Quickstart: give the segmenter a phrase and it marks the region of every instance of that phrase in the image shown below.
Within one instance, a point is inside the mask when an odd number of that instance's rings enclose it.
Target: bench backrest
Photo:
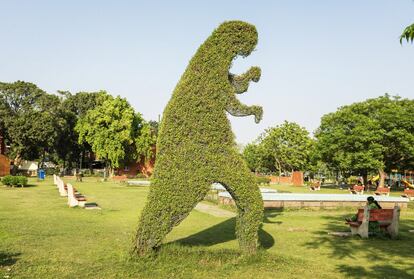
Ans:
[[[382,192],[386,193],[390,192],[390,189],[386,187],[378,187],[376,191],[378,192]]]
[[[414,195],[414,189],[404,189],[404,194],[410,195]]]
[[[364,190],[364,186],[354,185],[353,188],[354,191],[363,191]]]
[[[389,221],[393,219],[393,209],[373,209],[369,211],[370,215],[369,221]],[[358,212],[358,221],[361,222],[363,221],[364,213],[364,209],[359,209]]]
[[[74,197],[74,193],[73,186],[71,184],[67,184],[67,187],[68,197],[72,197],[72,198]]]

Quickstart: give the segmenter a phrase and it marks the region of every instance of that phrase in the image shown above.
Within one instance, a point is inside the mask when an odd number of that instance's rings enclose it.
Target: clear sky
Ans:
[[[260,124],[255,124],[252,117],[237,118],[229,116],[238,142],[246,143],[256,138],[266,128],[280,124],[285,120],[297,122],[312,132],[319,126],[321,115],[334,111],[340,106],[388,93],[414,99],[413,73],[414,45],[406,44],[400,45],[398,38],[404,28],[414,22],[414,1],[408,0],[290,1],[211,1],[86,1],[0,0],[0,81],[8,82],[23,80],[35,83],[41,88],[51,93],[61,90],[67,90],[72,92],[106,90],[112,94],[124,97],[147,119],[157,119],[162,112],[188,62],[198,47],[222,21],[235,19],[247,21],[257,26],[259,34],[259,43],[255,52],[247,58],[235,60],[232,72],[239,73],[254,65],[262,67],[262,77],[259,83],[253,83],[247,93],[238,96],[243,103],[261,105],[264,109],[264,118]]]

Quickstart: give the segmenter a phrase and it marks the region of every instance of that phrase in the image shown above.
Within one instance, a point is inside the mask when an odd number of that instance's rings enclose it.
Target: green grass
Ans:
[[[329,236],[328,231],[347,231],[343,218],[353,213],[355,209],[321,210],[288,210],[266,211],[263,227],[260,232],[260,238],[263,248],[256,256],[244,256],[240,254],[234,232],[235,219],[214,217],[194,210],[187,219],[170,233],[158,255],[147,258],[132,258],[130,254],[134,232],[148,192],[148,187],[133,187],[111,182],[98,183],[96,178],[86,178],[82,183],[72,182],[91,202],[97,202],[102,210],[92,211],[67,207],[65,198],[61,198],[49,179],[43,182],[29,181],[33,187],[21,188],[8,188],[0,185],[0,278],[369,278],[414,278],[414,233],[409,233],[408,229],[414,229],[414,209],[412,205],[401,214],[400,237],[396,240],[376,238],[365,240],[358,238],[341,238]],[[288,192],[308,192],[308,188],[278,185],[271,187]],[[342,190],[324,189],[320,192],[333,192]]]

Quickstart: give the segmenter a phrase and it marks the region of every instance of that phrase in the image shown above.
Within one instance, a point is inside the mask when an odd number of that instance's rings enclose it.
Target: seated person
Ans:
[[[371,196],[370,195],[367,199],[367,205],[369,210],[374,209],[382,209],[382,208],[376,200]],[[380,231],[380,229],[378,221],[370,221],[369,224],[369,232],[374,232],[376,233]],[[349,218],[344,219],[348,222],[356,222],[358,217],[357,215],[358,214],[354,215],[350,218]]]

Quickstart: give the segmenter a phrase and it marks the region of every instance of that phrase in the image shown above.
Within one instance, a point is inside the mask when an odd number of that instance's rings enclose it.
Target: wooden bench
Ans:
[[[412,189],[406,188],[405,190],[404,188],[404,193],[400,196],[405,197],[411,199],[409,200],[414,200],[414,189]]]
[[[393,238],[398,235],[399,220],[400,214],[400,210],[399,206],[395,206],[394,209],[375,209],[369,210],[368,206],[366,206],[362,209],[359,209],[357,215],[357,221],[353,222],[346,222],[350,227],[352,235],[359,235],[363,238],[368,238],[369,234],[368,230],[370,221],[378,221],[380,228],[388,232],[389,235]]]
[[[374,193],[376,194],[374,195],[382,195],[389,196],[390,192],[390,188],[386,187],[378,187]]]
[[[361,185],[354,185],[353,187],[349,189],[352,194],[358,194],[362,195],[364,192],[364,187],[363,185],[359,186]]]
[[[319,181],[315,181],[317,182],[312,182],[312,183],[309,189],[312,191],[318,191],[322,188],[320,188],[321,186],[321,182]]]
[[[86,202],[86,198],[83,195],[75,193],[75,191],[72,185],[71,184],[67,184],[67,189],[68,203],[69,207],[76,207],[74,206],[84,207]]]

